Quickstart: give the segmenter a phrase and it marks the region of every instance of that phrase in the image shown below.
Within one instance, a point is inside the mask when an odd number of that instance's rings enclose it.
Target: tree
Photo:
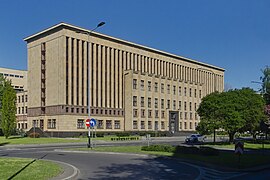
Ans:
[[[261,70],[263,74],[264,75],[260,77],[260,79],[262,82],[262,89],[261,87],[260,91],[263,96],[263,98],[264,98],[267,105],[270,104],[270,67],[268,66],[266,66],[265,69]]]
[[[6,81],[6,80],[2,74],[0,74],[0,128],[1,126],[1,116],[2,102],[3,94]]]
[[[229,135],[229,139],[231,143],[236,132],[246,131],[255,132],[259,124],[260,120],[265,118],[264,113],[264,101],[261,96],[257,94],[252,90],[247,88],[244,88],[239,90],[230,90],[227,92],[217,93],[213,93],[203,98],[201,103],[197,111],[201,118],[201,121],[198,126],[198,130],[200,130],[204,127],[213,132],[214,130],[220,128],[225,130]]]
[[[11,83],[10,81],[6,81],[4,84],[4,87],[2,101],[2,107],[1,111],[2,117],[2,121],[1,123],[4,135],[7,139],[11,134],[11,132],[15,129],[16,125],[16,93],[14,89],[12,88]]]
[[[220,120],[218,117],[217,113],[219,112],[218,109],[220,103],[219,100],[220,93],[216,92],[215,92],[203,97],[202,102],[199,107],[197,111],[201,118],[201,120],[196,129],[199,133],[204,134],[209,134],[214,133],[214,143],[215,141],[215,130],[220,128]]]

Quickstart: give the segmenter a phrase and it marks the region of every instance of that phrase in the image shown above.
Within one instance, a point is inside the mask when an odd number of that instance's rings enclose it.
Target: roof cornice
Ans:
[[[163,51],[152,48],[142,45],[131,42],[117,38],[103,34],[97,32],[93,32],[90,30],[76,26],[62,22],[58,24],[57,24],[39,32],[35,34],[29,36],[23,39],[23,40],[27,42],[34,38],[36,38],[41,35],[48,32],[53,30],[62,26],[64,28],[70,28],[79,31],[90,33],[95,36],[97,36],[101,38],[111,40],[120,43],[124,44],[138,48],[146,50],[160,54],[174,58],[184,60],[188,62],[191,62],[202,66],[217,69],[215,70],[225,71],[225,69],[215,66],[201,62],[188,58],[173,54]]]

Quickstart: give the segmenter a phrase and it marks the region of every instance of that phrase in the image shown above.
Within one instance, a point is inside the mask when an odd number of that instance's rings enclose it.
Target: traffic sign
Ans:
[[[242,155],[244,151],[244,143],[239,141],[235,143],[235,154]]]
[[[86,122],[86,126],[89,127],[90,127],[90,119],[87,119]]]
[[[92,118],[90,121],[90,127],[94,127],[96,124],[96,120]]]

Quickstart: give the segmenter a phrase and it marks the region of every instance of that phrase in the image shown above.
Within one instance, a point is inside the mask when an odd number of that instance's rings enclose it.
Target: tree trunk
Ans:
[[[235,132],[229,132],[229,142],[232,143],[234,139],[234,136]]]

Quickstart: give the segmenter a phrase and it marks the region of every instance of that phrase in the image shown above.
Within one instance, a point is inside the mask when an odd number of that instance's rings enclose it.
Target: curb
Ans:
[[[62,173],[57,176],[52,178],[51,180],[73,180],[77,179],[76,177],[78,176],[80,171],[79,170],[79,169],[74,166],[70,164],[58,161],[52,160],[44,159],[42,160],[53,162],[59,164],[63,169],[63,173]]]

